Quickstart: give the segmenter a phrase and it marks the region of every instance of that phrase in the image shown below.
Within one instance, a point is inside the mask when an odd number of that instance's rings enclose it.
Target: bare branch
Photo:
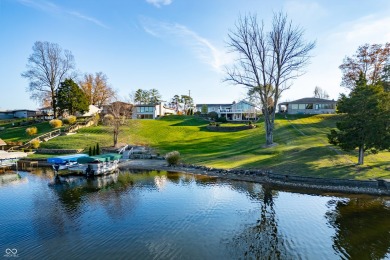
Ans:
[[[274,126],[275,108],[282,93],[291,86],[290,81],[304,74],[303,68],[306,66],[310,58],[309,53],[315,46],[315,42],[306,43],[303,38],[304,31],[301,28],[292,26],[292,22],[287,20],[287,16],[282,13],[278,13],[274,15],[271,32],[264,32],[264,22],[258,23],[256,15],[252,15],[240,16],[235,25],[235,29],[230,31],[228,35],[229,40],[228,45],[229,51],[237,53],[239,57],[231,68],[226,68],[227,77],[223,80],[238,85],[242,85],[248,88],[248,93],[260,101],[264,114],[266,125],[267,144],[272,144],[272,133]]]

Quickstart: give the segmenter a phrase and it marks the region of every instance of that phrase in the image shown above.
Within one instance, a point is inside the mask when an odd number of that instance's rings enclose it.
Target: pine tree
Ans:
[[[88,155],[91,156],[92,156],[92,149],[90,145]]]
[[[93,157],[95,154],[96,156],[96,147],[94,145],[92,152]]]
[[[348,96],[342,94],[338,102],[338,113],[344,113],[343,117],[337,124],[338,131],[332,129],[328,137],[330,143],[336,145],[340,146],[343,150],[350,151],[358,147],[359,151],[358,164],[360,165],[364,164],[364,152],[369,151],[376,153],[381,150],[390,149],[390,93],[385,91],[381,83],[369,85],[362,72],[355,87]]]
[[[100,155],[100,150],[99,143],[97,143],[96,146],[96,155]]]

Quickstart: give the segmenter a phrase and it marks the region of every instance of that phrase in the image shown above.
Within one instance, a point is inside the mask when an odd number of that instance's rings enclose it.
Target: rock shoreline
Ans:
[[[151,170],[175,172],[183,172],[198,175],[203,175],[225,179],[241,181],[255,182],[281,188],[305,190],[324,192],[348,194],[364,194],[380,196],[390,196],[390,183],[384,180],[356,180],[334,179],[306,177],[291,175],[276,174],[271,171],[263,170],[248,170],[222,169],[207,167],[205,166],[181,164],[177,166],[168,166],[165,161],[159,160],[133,160],[121,162],[119,168],[123,170]]]

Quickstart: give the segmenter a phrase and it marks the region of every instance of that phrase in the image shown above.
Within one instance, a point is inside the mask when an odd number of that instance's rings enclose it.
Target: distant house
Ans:
[[[238,102],[234,102],[231,104],[197,104],[196,107],[197,111],[202,111],[202,106],[207,106],[208,113],[212,112],[216,112],[218,115],[218,117],[225,117],[229,121],[237,121],[256,120],[259,112],[254,104],[244,100]]]
[[[231,108],[232,104],[197,104],[196,107],[196,111],[198,111],[202,112],[202,107],[205,106],[207,107],[207,113],[205,114],[212,112],[217,112],[219,110],[225,110]]]
[[[288,114],[331,114],[335,113],[337,101],[317,98],[304,98],[293,101],[279,103],[279,112],[285,112]]]
[[[54,118],[53,108],[50,106],[48,107],[43,107],[38,109],[38,113],[37,115],[43,119],[48,120],[50,120]]]
[[[93,105],[89,105],[88,111],[87,111],[83,114],[81,114],[81,112],[79,116],[83,116],[85,117],[92,116],[96,114],[101,112],[101,110],[103,110],[98,107]]]
[[[23,118],[32,118],[37,116],[37,111],[33,110],[23,109],[19,109],[17,110],[12,110],[0,111],[0,119],[6,119]]]
[[[171,108],[164,106],[162,102],[155,104],[138,104],[134,105],[133,109],[132,118],[135,119],[155,119],[162,116],[176,114],[175,108]]]

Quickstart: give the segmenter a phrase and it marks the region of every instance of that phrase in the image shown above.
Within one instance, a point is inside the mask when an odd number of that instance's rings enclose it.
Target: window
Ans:
[[[305,109],[306,108],[306,104],[298,104],[298,109]]]
[[[297,110],[298,108],[298,104],[291,104],[291,109],[293,110]]]
[[[306,109],[313,109],[313,104],[306,104]]]
[[[137,107],[137,111],[139,114],[140,111],[140,107]]]

